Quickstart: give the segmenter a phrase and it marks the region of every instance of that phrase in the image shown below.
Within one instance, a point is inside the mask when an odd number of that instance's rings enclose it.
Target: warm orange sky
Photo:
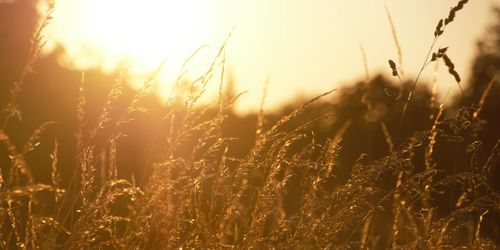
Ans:
[[[270,77],[269,95],[266,104],[271,107],[299,96],[319,93],[363,77],[364,69],[359,44],[363,45],[366,52],[370,73],[384,72],[389,74],[387,59],[397,59],[396,52],[384,6],[390,9],[403,51],[404,70],[412,76],[419,70],[432,39],[435,27],[439,19],[447,16],[450,7],[454,6],[458,0],[218,0],[145,0],[141,1],[121,0],[66,0],[57,2],[54,20],[48,31],[51,45],[60,44],[66,48],[67,53],[60,62],[69,67],[81,69],[100,67],[107,71],[116,69],[118,63],[129,57],[134,61],[134,74],[138,76],[150,71],[165,58],[167,63],[162,77],[164,93],[170,88],[172,80],[183,59],[201,45],[210,45],[199,56],[199,62],[213,54],[230,30],[234,31],[227,48],[227,69],[233,73],[239,90],[250,90],[239,102],[239,109],[247,110],[259,102],[263,84]],[[448,53],[457,66],[457,71],[466,80],[468,76],[469,63],[475,52],[475,42],[493,20],[490,9],[495,5],[500,5],[500,0],[475,0],[468,3],[438,42],[438,47],[450,46]],[[440,77],[440,90],[458,90],[452,78],[443,71]],[[430,68],[424,75],[423,81],[431,78],[432,72]]]

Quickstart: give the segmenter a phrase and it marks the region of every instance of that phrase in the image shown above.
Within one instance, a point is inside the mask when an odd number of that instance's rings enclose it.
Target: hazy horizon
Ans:
[[[160,92],[164,93],[168,91],[182,61],[200,46],[208,45],[209,49],[203,50],[196,63],[205,66],[229,32],[234,29],[226,49],[226,72],[230,72],[237,85],[237,91],[249,90],[236,105],[241,112],[257,108],[265,79],[270,80],[266,107],[271,108],[297,97],[319,93],[364,78],[365,72],[360,45],[365,49],[370,75],[390,73],[387,64],[388,59],[398,60],[385,8],[390,10],[402,49],[404,70],[411,79],[420,68],[433,37],[432,33],[439,19],[445,17],[456,1],[450,0],[436,2],[428,0],[422,1],[345,1],[235,1],[219,0],[215,1],[191,0],[180,3],[170,2],[147,1],[139,7],[132,1],[109,1],[104,4],[99,1],[80,1],[76,0],[57,3],[53,21],[48,30],[49,52],[56,44],[65,48],[66,54],[61,59],[61,64],[66,67],[76,69],[100,68],[106,71],[116,70],[120,63],[128,59],[134,62],[133,76],[139,79],[156,67],[162,60],[166,58],[166,73],[160,79],[163,83]],[[462,77],[464,84],[468,80],[470,63],[476,51],[475,45],[491,22],[491,9],[499,0],[471,1],[447,29],[444,36],[438,42],[437,47],[450,46],[448,53],[457,66],[457,71]],[[458,91],[456,83],[444,70],[440,70],[438,90]],[[432,75],[432,69],[425,72],[422,81],[428,81]],[[196,74],[202,67],[194,66],[190,69]]]

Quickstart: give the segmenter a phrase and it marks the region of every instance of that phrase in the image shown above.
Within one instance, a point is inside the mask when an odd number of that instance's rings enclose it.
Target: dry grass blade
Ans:
[[[76,139],[76,146],[77,152],[82,152],[82,150],[84,146],[84,137],[83,133],[85,125],[86,125],[85,114],[85,110],[86,102],[84,85],[85,81],[85,74],[83,71],[81,74],[81,80],[78,92],[77,114],[76,118],[77,122],[77,126],[75,135]],[[81,163],[80,154],[80,153],[77,153],[77,161]]]
[[[322,98],[330,94],[336,90],[337,89],[333,89],[333,90],[328,91],[311,99],[305,103],[288,115],[280,119],[268,132],[268,134],[273,133],[284,125],[285,123],[294,118],[310,105]]]
[[[101,112],[99,117],[95,126],[90,133],[90,140],[94,139],[97,135],[98,131],[110,125],[112,121],[112,114],[114,107],[115,103],[122,94],[124,84],[128,75],[129,70],[130,66],[129,64],[126,68],[121,71],[119,75],[115,80],[107,96]],[[83,95],[83,89],[80,89],[81,99]],[[84,81],[84,76],[82,73],[82,86]],[[84,99],[83,102],[84,105]]]
[[[438,75],[439,69],[439,62],[436,62],[435,65],[433,73],[431,95],[430,105],[431,110],[434,110],[437,106],[437,100],[436,102],[437,94]],[[434,115],[433,112],[430,116],[430,119],[432,120],[434,119]]]
[[[173,102],[174,96],[175,91],[184,77],[187,73],[186,67],[187,67],[190,62],[194,59],[199,52],[208,47],[207,45],[203,45],[198,48],[190,55],[184,60],[180,68],[175,81],[171,89],[170,90],[168,100],[169,102]]]
[[[12,162],[12,166],[19,170],[19,172],[27,177],[28,184],[32,184],[34,181],[34,177],[25,160],[22,154],[18,153],[16,148],[12,142],[11,141],[9,137],[4,131],[0,130],[0,142],[2,142],[5,146]],[[13,183],[8,183],[11,184],[15,184]]]
[[[40,52],[45,45],[46,41],[44,41],[43,33],[44,29],[48,26],[53,17],[53,14],[55,6],[55,1],[49,1],[48,7],[46,13],[41,22],[39,26],[33,34],[31,40],[27,62],[26,62],[19,78],[13,85],[10,91],[10,97],[6,107],[3,111],[6,115],[3,123],[1,129],[5,130],[7,126],[10,119],[16,117],[21,121],[21,112],[17,104],[17,99],[22,90],[26,76],[33,72],[34,65],[38,59]]]
[[[257,125],[256,134],[257,138],[259,138],[263,131],[264,123],[264,118],[265,120],[264,114],[264,110],[265,102],[267,97],[269,84],[270,82],[270,78],[268,77],[264,83],[263,89],[262,90],[262,94],[259,106],[259,111],[257,119]]]
[[[217,67],[216,67],[219,63],[223,63],[225,58],[223,58],[221,62],[220,58],[224,55],[227,44],[232,35],[234,28],[231,30],[222,44],[219,48],[218,52],[212,61],[210,66],[208,68],[200,77],[192,82],[191,91],[191,96],[188,97],[187,108],[192,109],[195,104],[202,97],[206,90],[208,84],[213,75],[213,74]],[[197,94],[195,91],[197,83],[200,90]]]
[[[482,174],[487,177],[490,181],[492,181],[494,180],[491,180],[491,176],[492,170],[495,165],[495,163],[497,163],[500,157],[500,140],[498,140],[493,149],[482,170]]]
[[[83,149],[82,157],[82,161],[80,166],[81,170],[81,187],[80,187],[83,207],[87,207],[89,203],[96,188],[96,181],[95,181],[97,170],[95,166],[94,149],[93,147],[87,147]]]
[[[361,233],[360,242],[360,249],[367,249],[368,241],[369,238],[374,217],[375,210],[371,211],[366,217]]]
[[[218,108],[219,114],[223,115],[222,114],[223,107],[224,105],[223,92],[224,80],[226,64],[226,53],[224,50],[223,57],[221,64],[220,80],[218,91]]]
[[[156,69],[147,76],[143,82],[141,89],[136,93],[132,99],[132,100],[128,106],[127,113],[129,115],[134,112],[141,111],[143,111],[139,104],[140,100],[148,94],[152,87],[154,82],[155,81],[162,70],[167,60],[163,60],[157,67]]]
[[[391,135],[389,131],[385,122],[380,122],[380,125],[382,129],[384,136],[384,137],[389,148],[389,152],[393,152],[394,146],[393,140]]]
[[[393,21],[392,16],[387,6],[388,5],[385,5],[385,9],[389,23],[391,28],[391,32],[396,49],[397,55],[398,55],[398,59],[399,69],[402,77],[404,78],[403,62],[403,58],[401,46],[398,38],[394,22]]]
[[[367,83],[367,85],[370,81],[370,76],[368,64],[366,52],[362,44],[360,42],[359,46],[361,53],[363,61],[364,68],[365,74],[365,83]]]
[[[4,185],[4,182],[3,171],[0,167],[0,190],[2,190]],[[3,223],[0,223],[0,229],[2,228],[1,224]]]
[[[55,124],[55,122],[45,122],[36,129],[25,144],[22,151],[22,154],[25,155],[30,152],[34,150],[40,143],[39,141],[41,137],[43,132],[51,126]]]
[[[119,136],[115,137],[110,138],[109,146],[109,151],[108,155],[109,159],[107,164],[108,168],[108,172],[107,174],[108,180],[116,180],[118,176],[117,159],[117,144],[118,144],[117,140]]]
[[[484,211],[479,217],[479,219],[478,221],[474,239],[476,241],[480,240],[481,229],[481,225],[483,221],[485,216],[489,211],[490,210],[488,210]]]
[[[485,89],[482,94],[477,108],[474,112],[473,114],[473,118],[476,119],[478,118],[484,106],[486,99],[486,98],[490,92],[492,87],[496,80],[496,77],[493,77],[490,81]]]
[[[58,190],[60,186],[61,178],[58,170],[58,166],[59,144],[57,139],[55,139],[54,143],[54,147],[52,152],[50,155],[51,161],[51,181],[53,186],[56,191],[55,196],[55,202],[57,203],[59,199],[59,195]]]
[[[429,142],[425,155],[425,165],[427,170],[430,170],[434,168],[434,164],[432,158],[432,157],[434,150],[434,146],[436,142],[438,134],[438,129],[437,127],[442,116],[444,111],[444,104],[441,104],[431,129],[430,132],[429,138]]]
[[[352,120],[346,120],[342,125],[340,129],[337,132],[328,146],[328,149],[326,154],[327,174],[329,174],[333,173],[334,169],[333,170],[335,158],[335,154],[338,148],[339,143],[350,126],[352,122]]]

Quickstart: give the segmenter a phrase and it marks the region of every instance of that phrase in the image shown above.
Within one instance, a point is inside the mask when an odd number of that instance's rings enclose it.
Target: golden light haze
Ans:
[[[456,0],[385,0],[313,0],[184,0],[180,1],[162,0],[133,1],[129,0],[67,0],[57,1],[53,21],[47,32],[49,43],[47,52],[59,45],[66,50],[60,61],[63,66],[79,69],[99,68],[108,72],[121,68],[125,61],[133,61],[131,72],[135,82],[166,59],[166,64],[159,79],[158,93],[164,96],[169,91],[183,61],[200,46],[207,45],[188,68],[193,76],[199,74],[210,61],[230,31],[234,31],[227,45],[227,72],[231,72],[236,82],[238,91],[250,90],[238,103],[238,108],[245,111],[254,109],[259,101],[262,87],[266,79],[270,79],[269,94],[266,105],[272,107],[301,95],[315,94],[364,77],[364,68],[359,45],[364,46],[371,76],[381,72],[388,73],[387,59],[398,59],[385,10],[386,5],[391,12],[402,48],[404,68],[411,78],[418,71],[433,38],[433,31],[438,20],[447,15],[450,7],[456,4]],[[457,66],[458,73],[467,81],[470,61],[475,53],[475,43],[492,19],[490,7],[500,4],[499,0],[471,1],[448,28],[437,46],[450,46],[448,52]],[[440,75],[439,90],[458,90],[452,78],[444,72]],[[424,72],[424,80],[430,79],[432,69]],[[213,90],[218,84],[212,84]]]

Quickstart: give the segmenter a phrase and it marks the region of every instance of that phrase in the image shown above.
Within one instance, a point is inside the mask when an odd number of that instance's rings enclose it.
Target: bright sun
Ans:
[[[152,70],[165,59],[167,68],[174,72],[190,54],[203,45],[213,45],[214,41],[220,41],[219,35],[214,32],[214,19],[216,15],[213,2],[201,0],[85,0],[68,0],[56,2],[53,21],[47,30],[49,39],[48,50],[57,45],[62,45],[65,50],[65,55],[61,60],[62,64],[79,69],[84,69],[98,66],[105,71],[116,70],[123,61],[131,61],[133,65],[133,71],[139,75]],[[159,86],[166,91],[172,86]]]

